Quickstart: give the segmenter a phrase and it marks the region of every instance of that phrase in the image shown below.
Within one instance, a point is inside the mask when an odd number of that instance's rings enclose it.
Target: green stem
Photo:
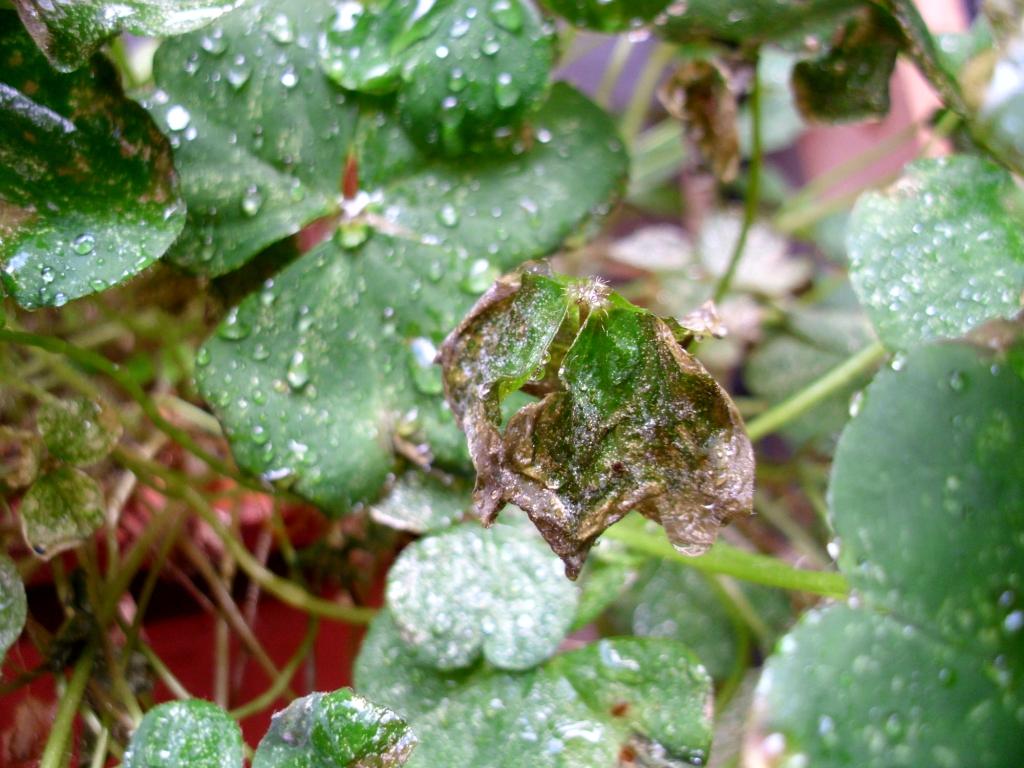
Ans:
[[[128,372],[104,356],[92,351],[78,347],[58,338],[0,328],[0,341],[38,348],[63,356],[79,364],[105,375],[135,400],[155,426],[184,448],[207,464],[216,471],[247,487],[264,492],[267,490],[255,480],[243,477],[227,464],[198,445],[188,433],[165,419],[154,402]]]
[[[298,585],[277,575],[262,565],[228,529],[206,499],[192,487],[187,478],[157,463],[136,456],[119,446],[112,454],[113,459],[136,473],[144,483],[189,505],[217,534],[243,571],[266,591],[282,601],[302,611],[330,619],[358,625],[368,624],[376,613],[374,608],[345,605],[314,596]]]
[[[631,55],[634,46],[628,36],[622,36],[617,39],[595,95],[596,102],[606,109],[610,108],[615,86],[619,80],[623,70]]]
[[[776,431],[814,408],[834,394],[844,389],[878,364],[885,358],[887,351],[881,342],[874,342],[808,386],[751,421],[747,426],[748,435],[752,441],[756,441]]]
[[[834,598],[843,598],[849,593],[849,586],[844,576],[834,572],[805,570],[794,567],[777,558],[737,549],[719,541],[706,554],[696,557],[688,557],[678,552],[664,535],[645,530],[642,521],[626,520],[608,529],[604,535],[610,539],[621,542],[631,549],[659,558],[678,561],[706,573],[731,576],[743,580],[768,586],[809,593]]]
[[[267,708],[285,691],[300,665],[307,657],[318,635],[319,623],[315,617],[311,617],[307,631],[299,647],[274,679],[271,685],[261,694],[255,698],[231,711],[230,715],[238,721]]]
[[[651,54],[636,83],[633,95],[620,122],[621,132],[628,145],[632,145],[643,126],[645,119],[650,108],[652,98],[660,80],[662,73],[675,56],[677,48],[668,44],[659,44]]]
[[[60,768],[64,763],[66,750],[71,737],[74,720],[82,700],[93,666],[96,649],[95,644],[89,644],[76,663],[69,683],[66,690],[59,700],[58,709],[42,756],[39,763],[39,768]]]
[[[712,299],[716,303],[720,303],[727,294],[744,253],[749,235],[759,210],[763,155],[762,126],[762,92],[761,79],[758,73],[758,56],[754,56],[752,90],[750,100],[752,150],[748,175],[748,182],[742,226],[732,254],[726,270],[718,282]]]

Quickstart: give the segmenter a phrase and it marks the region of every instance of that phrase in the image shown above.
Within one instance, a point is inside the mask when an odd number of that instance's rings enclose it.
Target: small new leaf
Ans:
[[[37,415],[38,428],[50,453],[63,460],[76,465],[83,466],[97,462],[107,456],[121,437],[123,429],[116,413],[110,405],[85,398],[75,398],[67,400],[52,400],[42,404]]]
[[[44,450],[42,441],[37,433],[8,426],[0,426],[0,488],[11,490],[26,488],[37,478]]]
[[[754,453],[734,403],[698,361],[681,348],[669,323],[631,305],[596,282],[569,280],[526,271],[502,278],[479,302],[442,347],[446,398],[467,436],[478,477],[474,498],[477,512],[488,523],[507,502],[525,509],[574,579],[596,539],[609,526],[634,509],[664,526],[674,546],[685,554],[698,555],[710,548],[719,527],[752,508]],[[503,435],[500,431],[502,399],[520,388],[542,398],[514,413]]]
[[[529,669],[554,654],[570,627],[578,602],[578,590],[562,577],[560,565],[532,530],[502,525],[487,530],[472,523],[417,542],[404,551],[388,575],[387,600],[403,638],[420,662],[443,670],[467,667],[482,656],[495,667],[506,669]]]
[[[238,725],[227,713],[213,703],[200,700],[187,700],[160,704],[147,712],[132,737],[124,756],[123,768],[233,768],[241,768],[243,764],[242,734]]]
[[[253,768],[395,768],[404,764],[416,744],[416,738],[403,719],[390,710],[373,704],[349,689],[342,689],[329,693],[314,693],[293,701],[287,708],[274,714],[270,728],[259,744],[252,762]]]
[[[37,479],[23,497],[19,509],[24,539],[37,556],[47,559],[62,551],[76,546],[91,535],[102,525],[104,518],[104,502],[102,490],[95,480],[78,469],[63,466]]]

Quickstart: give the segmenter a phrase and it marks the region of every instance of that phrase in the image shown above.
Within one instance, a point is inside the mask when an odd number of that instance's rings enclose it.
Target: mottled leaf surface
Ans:
[[[240,768],[243,764],[242,735],[238,725],[226,712],[211,702],[193,699],[160,704],[147,712],[129,742],[123,761],[124,768],[177,768],[181,766],[192,768]]]
[[[28,30],[54,66],[63,71],[75,69],[85,64],[91,55],[109,38],[123,32],[147,36],[178,35],[205,25],[240,4],[243,0],[122,0],[115,2],[100,0],[14,0],[14,4]]]
[[[669,0],[542,0],[546,6],[575,25],[609,33],[624,31],[637,28],[651,22],[669,6]]]
[[[95,480],[78,469],[62,466],[38,478],[24,495],[18,509],[25,541],[37,556],[48,558],[64,550],[75,547],[95,532],[104,523],[104,494]]]
[[[532,670],[519,673],[498,672],[482,666],[450,676],[418,665],[403,643],[387,611],[375,620],[356,664],[356,682],[361,691],[408,717],[420,743],[408,765],[462,768],[601,768],[633,763],[670,766],[706,763],[711,733],[711,679],[684,647],[672,641],[623,638],[602,641],[557,657]]]
[[[388,574],[386,595],[389,608],[403,637],[421,663],[443,669],[465,668],[482,656],[494,667],[505,669],[529,669],[553,655],[568,632],[578,603],[578,589],[563,578],[560,563],[531,529],[501,525],[486,530],[471,523],[416,542],[404,550]]]
[[[83,466],[94,463],[106,457],[120,439],[123,429],[116,412],[110,405],[81,397],[70,399],[45,401],[37,411],[37,426],[50,453],[63,460],[76,465]]]
[[[409,470],[400,476],[382,499],[371,506],[370,513],[375,521],[389,527],[414,533],[424,533],[444,530],[459,522],[471,507],[470,490],[462,480],[417,470]]]
[[[163,254],[180,232],[185,220],[169,145],[145,111],[122,95],[113,66],[98,56],[80,71],[65,75],[54,71],[22,28],[14,13],[0,11],[0,167],[0,279],[6,292],[24,307],[58,306],[70,300],[113,286],[140,272]]]
[[[27,602],[23,582],[15,564],[6,554],[0,554],[0,663],[2,663],[7,652],[21,634],[25,623],[27,612]]]
[[[598,283],[563,279],[527,271],[503,277],[479,302],[442,347],[446,396],[466,433],[478,477],[475,499],[477,511],[485,521],[493,520],[504,503],[513,503],[526,511],[574,577],[595,540],[609,526],[633,509],[662,524],[676,548],[697,555],[709,548],[720,526],[750,509],[753,480],[753,453],[741,420],[728,396],[696,360],[681,349],[669,324],[625,302]],[[500,404],[505,394],[524,387],[543,398],[516,411],[501,434]]]
[[[899,27],[891,18],[876,7],[866,7],[842,22],[824,54],[797,63],[793,71],[792,83],[797,105],[805,120],[825,122],[850,122],[885,117],[890,111],[889,83],[903,39]]]
[[[270,728],[259,744],[252,761],[253,768],[392,768],[404,765],[417,741],[406,723],[392,711],[375,705],[346,688],[329,693],[314,693],[293,701],[288,707],[274,714]]]
[[[836,606],[808,614],[771,659],[759,690],[760,725],[765,734],[780,733],[787,754],[802,754],[813,765],[864,767],[936,765],[1008,766],[1016,763],[1024,717],[1020,687],[1024,674],[1024,604],[1021,600],[1024,566],[1024,463],[1019,448],[1024,432],[1024,384],[1020,370],[991,352],[960,343],[927,346],[909,354],[898,369],[883,372],[867,390],[862,409],[845,430],[836,455],[830,492],[832,514],[841,545],[839,565],[861,596],[861,607]],[[778,751],[780,739],[769,735],[763,746]]]
[[[519,122],[542,101],[553,60],[553,38],[533,4],[522,0],[497,0],[484,4],[469,0],[455,0],[423,6],[400,0],[392,0],[376,8],[358,9],[344,3],[327,25],[320,48],[324,71],[343,87],[373,93],[397,91],[399,116],[413,138],[452,157],[493,145],[496,140],[509,139]]]
[[[947,158],[919,160],[907,166],[901,179],[884,192],[869,192],[859,199],[851,218],[847,236],[852,282],[883,342],[894,348],[906,348],[934,338],[955,338],[988,319],[1012,316],[1021,310],[1024,282],[1024,201],[1009,173],[984,159],[958,154]]]

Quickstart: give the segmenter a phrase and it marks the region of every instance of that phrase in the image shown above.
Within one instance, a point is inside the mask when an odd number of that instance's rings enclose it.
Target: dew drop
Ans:
[[[523,28],[523,14],[517,0],[493,0],[489,9],[491,17],[499,27],[509,32],[518,33]]]
[[[303,388],[309,383],[310,377],[309,366],[304,353],[301,350],[294,352],[290,360],[286,374],[286,379],[288,384],[292,389],[297,391]]]
[[[75,238],[72,242],[72,247],[75,253],[81,255],[87,255],[93,252],[95,247],[95,238],[92,234],[84,233]]]
[[[288,44],[294,41],[294,30],[291,22],[287,15],[283,13],[277,13],[270,21],[265,29],[272,39],[281,44]]]
[[[173,105],[167,110],[166,117],[166,122],[170,130],[175,131],[180,131],[184,129],[189,125],[191,118],[189,111],[184,107],[180,105]]]
[[[257,185],[250,185],[245,191],[241,203],[241,209],[246,216],[252,217],[258,214],[262,206],[264,199]]]

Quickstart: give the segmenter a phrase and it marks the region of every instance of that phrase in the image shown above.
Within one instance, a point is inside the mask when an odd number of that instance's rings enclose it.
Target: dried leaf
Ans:
[[[689,138],[700,151],[714,175],[723,182],[733,181],[738,174],[740,159],[740,145],[737,124],[738,109],[736,96],[731,87],[729,73],[718,60],[701,59],[688,61],[679,66],[668,81],[664,83],[659,92],[659,98],[669,113],[684,123]]]
[[[484,296],[442,347],[446,396],[467,437],[478,476],[474,499],[477,513],[489,523],[507,502],[523,508],[565,564],[570,579],[577,575],[591,546],[604,530],[634,509],[663,525],[677,550],[696,556],[711,546],[719,527],[751,509],[754,455],[739,415],[728,396],[700,364],[680,347],[669,324],[623,300],[599,283],[540,274],[536,267],[503,278]],[[515,412],[502,435],[501,400],[520,388],[543,397]]]

